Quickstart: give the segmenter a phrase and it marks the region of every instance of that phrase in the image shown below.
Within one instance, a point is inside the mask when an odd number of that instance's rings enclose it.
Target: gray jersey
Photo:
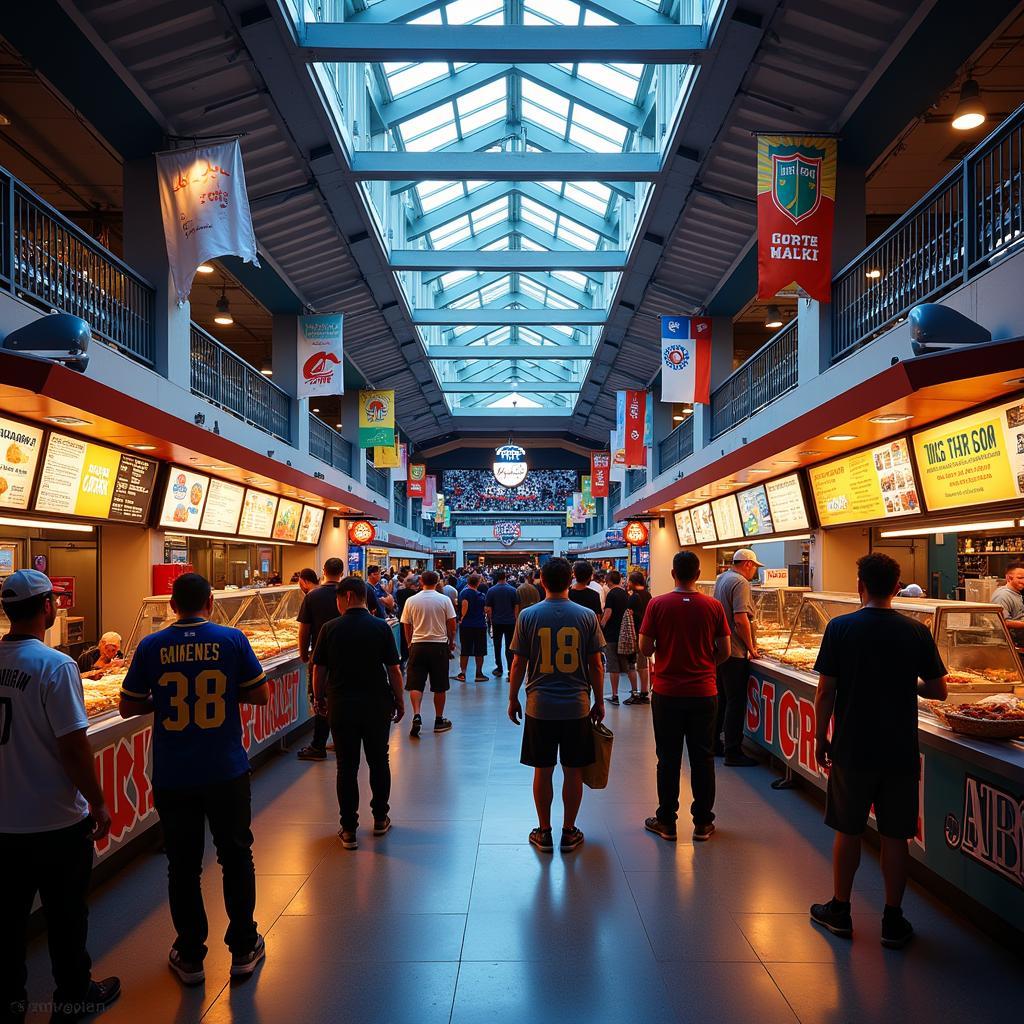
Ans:
[[[749,581],[734,569],[728,569],[717,578],[715,586],[714,596],[724,607],[731,637],[731,657],[748,658],[750,654],[735,626],[735,615],[743,613],[750,615],[751,629],[753,634],[753,618],[754,612]]]

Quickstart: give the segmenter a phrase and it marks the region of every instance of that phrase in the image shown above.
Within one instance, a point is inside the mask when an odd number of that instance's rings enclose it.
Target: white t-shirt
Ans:
[[[448,643],[447,621],[455,619],[455,610],[449,597],[445,594],[430,589],[414,595],[405,602],[401,618],[402,624],[411,623],[413,628],[411,643],[431,642],[436,643]]]
[[[0,833],[26,833],[50,831],[73,826],[88,815],[88,804],[64,771],[58,752],[57,739],[88,726],[81,678],[75,661],[34,638],[14,641],[0,641]]]
[[[602,609],[604,608],[606,592],[602,586],[596,581],[592,580],[586,585],[591,589],[595,591],[599,596]]]

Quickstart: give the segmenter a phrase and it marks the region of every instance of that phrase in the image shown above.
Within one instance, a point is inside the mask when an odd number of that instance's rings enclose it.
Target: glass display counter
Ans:
[[[789,642],[792,629],[798,615],[803,596],[810,592],[808,587],[770,587],[751,585],[751,594],[754,610],[755,635],[758,648],[767,655],[776,657],[784,652]]]

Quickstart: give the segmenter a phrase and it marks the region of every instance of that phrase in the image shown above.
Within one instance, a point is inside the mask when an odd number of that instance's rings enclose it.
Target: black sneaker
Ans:
[[[417,738],[419,737],[422,725],[422,717],[418,714],[413,716],[411,728],[409,734],[411,738]]]
[[[82,999],[69,1002],[58,1002],[55,998],[50,1019],[51,1023],[83,1020],[87,1017],[104,1012],[121,995],[121,983],[119,977],[113,976],[99,981],[91,980],[86,994]]]
[[[633,691],[630,696],[625,699],[622,703],[625,705],[635,705],[641,703],[641,698],[639,694]]]
[[[759,761],[742,753],[737,755],[725,756],[724,765],[731,767],[751,767],[759,765]]]
[[[694,841],[701,842],[709,840],[716,830],[716,827],[712,821],[705,824],[695,825],[692,836]]]
[[[185,985],[199,985],[205,980],[205,973],[202,961],[189,961],[183,958],[177,949],[171,948],[168,958],[168,962],[171,969]]]
[[[248,977],[254,972],[259,962],[264,959],[266,953],[264,937],[258,934],[255,947],[249,952],[242,954],[233,954],[230,975],[234,977]]]
[[[579,828],[574,826],[570,829],[563,828],[561,835],[560,848],[561,852],[570,852],[576,849],[584,843],[584,834]]]
[[[644,704],[650,704],[650,697],[649,693],[641,692],[638,696],[639,703]]]
[[[327,755],[326,750],[321,750],[312,746],[307,746],[300,749],[297,753],[297,758],[306,761],[323,761],[327,759]]]
[[[374,836],[382,836],[388,833],[392,827],[392,823],[389,816],[385,816],[384,820],[374,820],[373,833]]]
[[[653,833],[666,840],[675,842],[677,839],[677,831],[674,825],[669,825],[655,816],[645,819],[644,825],[645,829]]]
[[[823,904],[813,904],[810,909],[810,917],[813,922],[825,928],[835,935],[845,938],[851,938],[853,934],[852,918],[848,903],[842,908],[834,898]]]
[[[914,936],[914,929],[908,920],[903,916],[902,912],[887,912],[883,914],[881,940],[882,946],[891,949],[900,949],[907,945]]]
[[[355,830],[351,830],[339,829],[338,836],[341,841],[343,848],[347,850],[354,850],[358,848],[357,834]]]
[[[618,695],[611,695],[606,698],[607,702],[615,706],[619,706],[620,702]]]
[[[542,852],[552,852],[553,848],[552,829],[543,829],[538,827],[531,830],[529,837],[529,842]]]
[[[447,731],[452,729],[453,725],[451,721],[443,717],[441,718],[435,718],[434,731],[436,733]]]
[[[503,675],[503,668],[499,666],[495,668],[492,672],[492,676],[499,677]]]

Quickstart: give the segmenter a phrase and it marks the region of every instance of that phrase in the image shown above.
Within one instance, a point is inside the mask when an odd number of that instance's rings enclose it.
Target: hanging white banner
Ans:
[[[302,315],[297,318],[297,398],[344,394],[343,353],[343,314],[328,314],[324,315]]]
[[[259,267],[239,145],[237,139],[228,142],[160,153],[156,154],[158,186],[169,265],[179,304],[187,300],[196,270],[204,261],[224,255],[235,255]]]

